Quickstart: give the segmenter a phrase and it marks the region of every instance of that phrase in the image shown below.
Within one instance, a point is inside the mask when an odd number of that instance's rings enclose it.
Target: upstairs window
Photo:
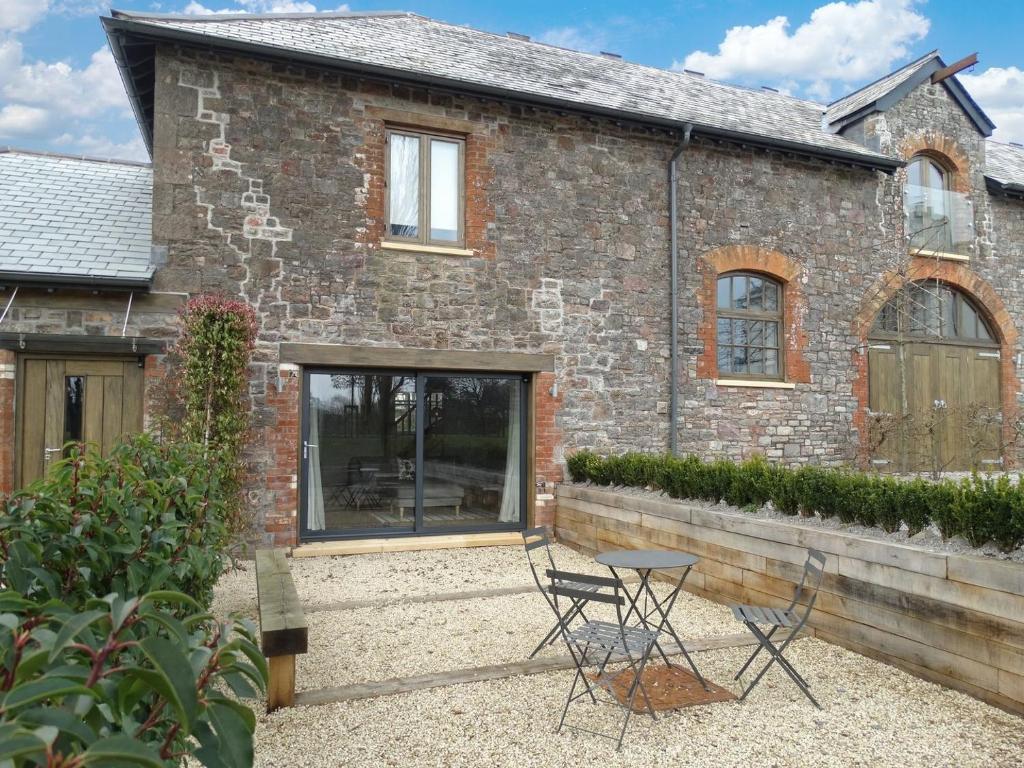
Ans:
[[[464,195],[464,140],[445,136],[394,130],[389,130],[387,136],[388,147],[387,156],[387,239],[429,245],[456,247],[463,243]]]
[[[905,204],[908,221],[908,232],[911,248],[937,252],[955,253],[952,223],[954,200],[950,192],[950,172],[929,155],[918,155],[912,159],[907,168],[908,177],[905,192]]]
[[[781,379],[783,374],[781,353],[783,319],[782,284],[762,275],[747,273],[731,273],[720,276],[717,283],[717,355],[718,373],[720,377],[747,377],[757,379]]]

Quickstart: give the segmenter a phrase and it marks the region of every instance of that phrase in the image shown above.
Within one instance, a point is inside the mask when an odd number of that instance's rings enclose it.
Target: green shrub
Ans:
[[[907,482],[899,483],[898,503],[903,521],[908,526],[908,535],[913,536],[922,531],[929,524],[934,501],[940,494],[936,493],[937,485],[919,478]]]
[[[771,499],[776,481],[776,474],[771,466],[763,456],[756,456],[735,467],[734,477],[725,495],[726,502],[739,508],[750,507],[759,508],[763,506]]]
[[[56,765],[47,754],[63,754],[61,765],[179,765],[188,753],[208,766],[251,765],[254,713],[225,692],[241,697],[259,695],[265,687],[266,667],[250,624],[219,623],[209,614],[213,585],[228,563],[225,551],[230,538],[218,466],[200,446],[160,445],[146,435],[116,446],[108,459],[77,447],[43,479],[3,503],[0,521],[0,628],[0,766]]]
[[[0,653],[3,659],[0,678],[0,763],[6,766],[178,766],[184,754],[194,753],[204,766],[251,766],[255,717],[252,711],[227,694],[243,697],[257,696],[265,689],[266,664],[255,642],[256,630],[251,624],[216,623],[193,599],[177,592],[157,592],[127,600],[115,594],[85,601],[77,610],[59,601],[36,602],[13,591],[0,592]]]
[[[796,515],[799,510],[799,473],[784,467],[776,468],[776,476],[773,485],[771,500],[774,507],[781,513],[787,515]]]
[[[947,480],[932,483],[921,479],[907,481],[837,469],[807,466],[794,470],[776,466],[759,456],[739,464],[724,460],[705,462],[694,456],[679,457],[630,453],[605,459],[589,451],[579,451],[566,459],[572,480],[658,489],[675,498],[703,500],[714,503],[724,501],[742,509],[760,507],[769,501],[783,514],[820,515],[823,519],[837,517],[846,524],[878,525],[888,532],[897,532],[905,522],[912,537],[933,521],[944,538],[963,534],[974,547],[993,541],[1006,552],[1024,544],[1024,481],[1013,484],[1008,479],[976,476],[957,484]]]
[[[949,480],[942,480],[932,485],[928,498],[930,518],[936,525],[945,540],[961,533],[959,519],[956,513],[956,507],[960,493],[960,487],[955,483]]]
[[[212,588],[228,563],[225,553],[230,534],[226,524],[217,468],[197,447],[159,443],[142,434],[116,446],[108,458],[72,446],[69,457],[55,465],[46,477],[10,498],[0,519],[0,582],[34,600],[58,599],[74,607],[91,598],[115,592],[130,597],[161,589],[182,591],[207,606],[212,598]]]

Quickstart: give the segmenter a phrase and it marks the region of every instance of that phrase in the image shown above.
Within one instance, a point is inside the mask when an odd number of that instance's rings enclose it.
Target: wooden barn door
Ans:
[[[93,442],[105,455],[122,435],[141,431],[143,422],[143,371],[135,360],[90,360],[29,358],[23,362],[18,413],[20,441],[18,486],[24,486],[43,476],[51,464],[60,458],[64,444],[69,441]]]

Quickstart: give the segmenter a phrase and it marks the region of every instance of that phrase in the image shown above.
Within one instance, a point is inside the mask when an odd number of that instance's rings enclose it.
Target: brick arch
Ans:
[[[911,262],[905,277],[894,271],[887,272],[880,280],[877,288],[863,303],[853,322],[853,330],[861,344],[855,351],[853,363],[856,370],[854,392],[858,405],[853,420],[860,437],[860,453],[863,460],[867,459],[868,360],[867,349],[868,336],[879,311],[906,283],[927,280],[938,280],[966,294],[986,319],[1000,346],[1000,396],[1003,412],[1003,439],[1007,445],[1014,436],[1013,423],[1017,414],[1017,393],[1021,387],[1013,364],[1019,333],[1002,299],[990,284],[962,263],[915,257]],[[1015,463],[1014,451],[1008,451],[1004,458],[1009,467]]]
[[[970,163],[967,154],[955,140],[944,135],[927,132],[908,137],[899,147],[899,155],[908,162],[916,155],[925,155],[935,158],[952,171],[950,175],[950,186],[953,191],[961,193],[971,192],[970,173]]]
[[[805,383],[810,382],[810,368],[805,355],[807,336],[803,329],[803,321],[807,303],[799,279],[802,269],[798,263],[780,252],[751,245],[731,245],[715,249],[703,255],[697,267],[704,277],[698,301],[704,312],[705,320],[700,330],[704,351],[697,357],[697,377],[702,378],[717,378],[717,337],[716,333],[717,297],[717,280],[720,275],[735,271],[757,272],[780,281],[783,285],[783,332],[785,377],[787,381]]]

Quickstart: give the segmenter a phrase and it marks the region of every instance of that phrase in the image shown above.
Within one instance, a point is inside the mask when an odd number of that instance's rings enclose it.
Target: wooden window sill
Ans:
[[[476,252],[471,249],[441,246],[425,245],[416,243],[412,243],[392,241],[381,241],[380,247],[385,250],[395,250],[428,254],[458,256],[474,256]]]
[[[715,384],[719,386],[779,389],[795,389],[795,383],[782,381],[770,380],[738,379],[716,379]]]
[[[963,262],[970,262],[970,256],[966,255],[937,251],[923,250],[925,249],[917,250],[911,249],[910,254],[917,257],[924,258],[936,258],[944,260]]]

